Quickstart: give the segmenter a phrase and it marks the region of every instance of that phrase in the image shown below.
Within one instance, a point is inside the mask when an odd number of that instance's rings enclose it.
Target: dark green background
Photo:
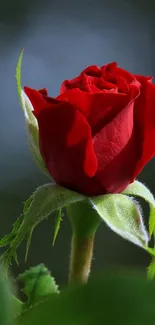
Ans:
[[[53,1],[46,0],[42,1],[30,0],[24,1],[20,0],[8,0],[0,2],[0,151],[0,235],[4,235],[11,230],[11,225],[22,210],[22,204],[36,187],[49,181],[42,174],[35,165],[28,147],[23,113],[20,107],[16,92],[15,71],[17,59],[21,48],[25,47],[22,77],[23,84],[35,88],[47,87],[51,96],[56,96],[59,91],[59,87],[62,80],[72,78],[78,74],[86,66],[92,64],[102,65],[111,61],[116,61],[124,68],[134,73],[148,75],[155,75],[155,5],[154,0],[125,0],[95,0],[66,1],[60,0]],[[70,250],[71,231],[67,216],[63,221],[59,235],[54,248],[52,246],[52,240],[54,221],[54,216],[44,222],[35,230],[26,267],[24,263],[24,247],[19,248],[20,258],[20,265],[18,269],[13,263],[12,269],[14,274],[29,266],[43,262],[49,267],[59,283],[67,282],[68,265]],[[119,267],[138,268],[145,268],[148,264],[150,259],[144,251],[125,241],[116,235],[103,224],[97,234],[94,252],[93,271],[107,268],[114,269]],[[154,159],[145,168],[139,179],[145,183],[155,193],[154,177],[155,171]]]

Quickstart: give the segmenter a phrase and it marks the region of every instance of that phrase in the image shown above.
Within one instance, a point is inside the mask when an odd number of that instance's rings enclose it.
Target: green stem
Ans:
[[[93,251],[94,239],[96,231],[100,223],[100,218],[96,212],[92,207],[89,201],[88,200],[73,204],[67,208],[67,212],[72,226],[73,233],[71,247],[71,256],[69,274],[69,284],[83,284],[87,282],[90,271],[92,259]]]
[[[94,236],[90,236],[89,238],[81,238],[73,234],[71,248],[72,246],[71,252],[70,269],[69,278],[69,282],[70,284],[75,283],[82,283],[82,284],[87,282],[90,271],[92,258],[93,252]]]

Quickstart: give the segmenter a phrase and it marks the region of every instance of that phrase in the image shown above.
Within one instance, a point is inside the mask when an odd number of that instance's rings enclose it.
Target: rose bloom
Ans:
[[[152,78],[138,75],[134,75],[125,70],[118,67],[117,63],[111,63],[100,67],[94,66],[90,66],[81,72],[79,76],[71,80],[65,80],[62,84],[60,90],[60,95],[55,98],[48,97],[46,88],[39,91],[25,87],[24,90],[32,104],[34,110],[33,112],[38,122],[39,131],[40,151],[49,172],[52,178],[57,184],[89,196],[99,195],[107,193],[118,193],[125,189],[129,183],[133,182],[145,165],[155,155],[155,86],[152,82]]]

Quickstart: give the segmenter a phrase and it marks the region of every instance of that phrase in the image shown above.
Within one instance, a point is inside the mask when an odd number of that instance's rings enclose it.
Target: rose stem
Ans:
[[[67,212],[71,223],[73,232],[71,246],[71,255],[69,273],[69,284],[82,284],[87,283],[91,267],[93,252],[94,239],[96,231],[101,221],[99,216],[93,208],[88,200],[83,201],[71,205],[67,208]]]

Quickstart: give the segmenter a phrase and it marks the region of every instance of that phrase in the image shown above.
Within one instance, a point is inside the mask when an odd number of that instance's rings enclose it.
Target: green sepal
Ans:
[[[59,209],[57,212],[56,220],[55,223],[55,227],[54,232],[52,245],[54,246],[56,240],[59,232],[62,219],[62,209]]]
[[[122,194],[136,196],[141,198],[145,200],[150,206],[149,227],[149,232],[150,236],[152,235],[155,230],[155,199],[153,195],[150,191],[145,185],[138,181],[135,181],[129,185],[122,193]]]
[[[33,107],[29,99],[25,93],[22,89],[21,82],[21,72],[23,53],[23,49],[21,52],[17,63],[16,72],[17,90],[21,105],[22,108],[24,113],[26,124],[26,125],[28,136],[29,145],[33,155],[34,160],[40,169],[50,178],[52,177],[49,174],[43,159],[40,152],[39,145],[39,136],[38,123],[33,113]]]
[[[24,207],[24,212],[22,217],[23,219],[21,223],[13,233],[13,236],[10,236],[11,239],[9,243],[8,242],[9,247],[4,253],[1,257],[2,262],[6,270],[11,262],[12,258],[17,259],[16,255],[16,251],[19,245],[27,235],[28,239],[26,253],[27,258],[28,250],[30,243],[31,237],[33,229],[43,220],[45,219],[51,214],[55,211],[60,209],[75,202],[77,202],[86,199],[83,195],[54,184],[50,183],[39,187],[31,196],[26,203],[26,207]],[[3,243],[5,236],[2,240]]]
[[[149,237],[145,228],[140,208],[137,202],[131,198],[125,195],[121,194],[109,194],[101,196],[91,198],[91,202],[93,207],[97,211],[100,216],[111,229],[122,237],[145,249],[148,245]]]

